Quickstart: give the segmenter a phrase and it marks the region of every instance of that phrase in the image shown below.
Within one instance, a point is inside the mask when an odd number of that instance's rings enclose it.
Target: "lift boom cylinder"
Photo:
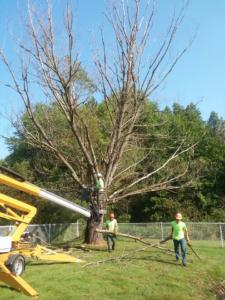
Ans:
[[[83,215],[88,218],[90,217],[90,212],[89,210],[78,205],[59,196],[40,188],[37,186],[30,183],[26,181],[21,182],[21,181],[15,179],[3,174],[0,174],[0,183],[11,187],[29,194],[35,196],[48,200],[59,205],[63,207],[65,207],[75,212],[77,212]]]

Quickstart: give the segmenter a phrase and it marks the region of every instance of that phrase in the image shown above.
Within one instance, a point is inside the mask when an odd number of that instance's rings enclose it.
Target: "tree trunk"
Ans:
[[[98,194],[97,198],[93,197],[91,199],[91,203],[90,207],[91,215],[90,217],[87,221],[85,232],[85,238],[84,242],[87,244],[105,244],[102,233],[98,232],[96,232],[96,229],[102,229],[103,223],[103,211],[105,200],[104,202],[105,197],[105,193],[103,192],[98,192]]]

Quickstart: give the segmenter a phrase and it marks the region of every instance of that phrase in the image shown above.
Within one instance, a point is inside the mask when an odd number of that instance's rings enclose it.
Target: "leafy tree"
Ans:
[[[48,14],[44,20],[37,12],[28,7],[28,25],[29,43],[19,43],[20,52],[24,54],[21,58],[21,71],[15,71],[2,50],[0,53],[1,59],[12,78],[12,83],[7,85],[19,94],[26,110],[25,116],[17,129],[25,138],[27,143],[36,149],[47,152],[56,165],[64,168],[72,181],[77,192],[94,185],[99,171],[103,174],[105,185],[105,192],[99,197],[97,202],[92,198],[91,217],[88,221],[86,233],[86,243],[97,242],[98,236],[94,230],[103,223],[101,211],[109,205],[148,192],[177,189],[182,182],[181,178],[187,174],[188,164],[183,163],[181,156],[189,157],[188,152],[194,148],[194,144],[183,138],[169,146],[170,132],[166,130],[167,138],[166,151],[158,144],[154,145],[154,139],[147,141],[152,134],[149,124],[151,116],[147,114],[146,118],[148,122],[146,130],[142,132],[141,127],[146,126],[143,119],[146,107],[151,111],[147,100],[153,92],[160,86],[173,70],[178,61],[186,51],[189,45],[172,57],[170,51],[175,41],[176,34],[184,16],[185,6],[172,18],[164,37],[156,47],[151,47],[151,40],[156,12],[154,2],[135,0],[130,2],[118,1],[113,1],[108,19],[111,26],[114,40],[113,56],[102,34],[102,44],[94,62],[97,74],[94,85],[89,78],[78,58],[73,29],[73,19],[72,8],[68,6],[65,13],[65,27],[63,31],[64,37],[58,40],[54,30],[51,8],[48,6]],[[33,86],[39,87],[44,105],[33,105]],[[96,87],[102,95],[102,105],[97,105],[93,100],[93,94]],[[64,51],[59,51],[59,41],[63,41]],[[144,167],[149,158],[151,163]],[[159,145],[160,151],[156,153]],[[55,120],[60,126],[56,126]]]

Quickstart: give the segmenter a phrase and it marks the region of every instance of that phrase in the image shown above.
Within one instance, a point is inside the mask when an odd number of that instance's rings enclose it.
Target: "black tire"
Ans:
[[[17,254],[19,255],[11,255],[8,260],[6,264],[6,265],[11,272],[15,275],[20,276],[22,275],[25,269],[25,258],[21,255]]]

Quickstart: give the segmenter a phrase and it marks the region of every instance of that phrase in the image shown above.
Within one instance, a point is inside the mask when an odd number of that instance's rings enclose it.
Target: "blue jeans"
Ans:
[[[186,245],[185,238],[178,240],[173,239],[174,247],[175,254],[176,258],[176,260],[179,260],[179,245],[181,249],[182,260],[182,264],[185,265],[186,265]]]
[[[115,250],[116,237],[114,235],[110,234],[109,235],[108,233],[107,238],[108,251]]]

